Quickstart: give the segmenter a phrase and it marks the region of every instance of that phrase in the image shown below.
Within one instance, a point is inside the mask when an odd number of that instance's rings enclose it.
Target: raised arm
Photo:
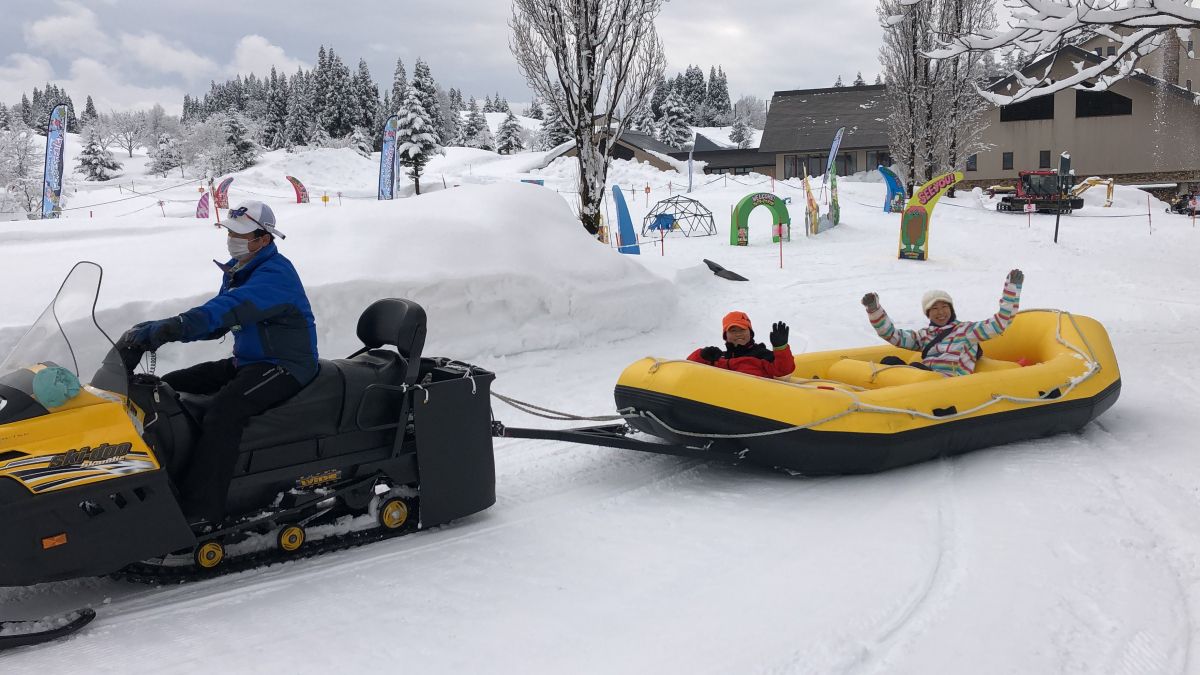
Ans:
[[[872,292],[863,296],[862,303],[867,311],[869,320],[879,336],[886,341],[900,348],[916,351],[921,350],[921,341],[916,331],[905,329],[897,329],[892,322],[887,314],[879,304],[877,294]]]
[[[999,306],[999,311],[991,317],[985,320],[971,323],[971,330],[976,338],[980,341],[985,341],[998,336],[1004,332],[1019,309],[1020,295],[1024,277],[1020,269],[1014,269],[1008,274]]]

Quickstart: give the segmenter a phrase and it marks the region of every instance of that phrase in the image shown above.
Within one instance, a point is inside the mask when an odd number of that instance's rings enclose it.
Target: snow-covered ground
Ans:
[[[312,188],[344,192],[342,203],[296,205],[270,196],[288,239],[280,244],[310,286],[325,354],[338,357],[352,349],[354,314],[381,295],[412,295],[430,312],[427,353],[470,359],[497,372],[497,392],[585,415],[612,412],[612,384],[629,361],[648,355],[678,357],[719,339],[721,315],[745,310],[759,327],[787,320],[796,352],[877,343],[858,298],[873,289],[900,325],[918,326],[923,291],[946,288],[964,319],[993,313],[1009,268],[1025,270],[1024,308],[1055,307],[1093,316],[1108,327],[1125,377],[1118,405],[1080,433],[1021,443],[871,476],[811,479],[755,469],[561,443],[504,439],[496,442],[498,504],[454,525],[344,552],[180,587],[154,589],[99,578],[0,591],[0,618],[27,618],[91,603],[100,611],[96,622],[69,641],[0,655],[0,672],[358,672],[382,668],[415,672],[924,673],[1196,673],[1200,602],[1200,466],[1192,455],[1200,390],[1192,376],[1200,317],[1200,280],[1194,272],[1200,234],[1189,218],[1167,214],[1140,191],[1120,187],[1112,209],[1092,189],[1085,208],[1063,218],[1056,246],[1053,217],[997,213],[987,199],[966,191],[936,207],[928,263],[897,261],[899,217],[881,212],[885,189],[878,182],[841,181],[842,226],[809,239],[798,222],[780,262],[765,209],[751,215],[751,246],[728,246],[729,210],[744,195],[773,186],[756,175],[712,179],[691,194],[714,213],[718,235],[645,243],[641,256],[622,256],[588,239],[571,219],[573,167],[562,159],[539,171],[539,152],[506,157],[455,148],[431,165],[425,182],[436,193],[387,203],[373,202],[376,166],[346,150],[272,155],[234,181],[230,198],[291,194],[281,174],[292,171]],[[100,318],[111,329],[182,310],[215,287],[223,237],[207,223],[190,218],[195,185],[165,190],[167,216],[147,197],[71,212],[59,222],[0,223],[0,345],[35,318],[73,261],[88,257],[106,266]],[[678,191],[687,177],[617,161],[610,178],[624,188],[637,224],[649,205]],[[113,185],[81,187],[69,207],[128,196]],[[165,347],[162,368],[220,351],[220,347]],[[700,259],[711,258],[751,279],[737,284],[710,275]],[[552,426],[497,403],[495,417],[511,425]],[[802,222],[802,194],[795,183],[774,185]],[[135,177],[139,192],[183,181]],[[520,178],[542,178],[546,186],[520,185]]]

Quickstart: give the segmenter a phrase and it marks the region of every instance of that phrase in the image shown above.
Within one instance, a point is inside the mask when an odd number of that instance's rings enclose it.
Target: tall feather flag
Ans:
[[[67,109],[66,105],[56,105],[52,111],[48,119],[42,205],[42,218],[58,218],[62,209],[61,200],[64,146],[65,142],[65,126]]]
[[[206,219],[210,216],[209,203],[209,192],[204,192],[200,197],[197,205],[195,214],[197,219]]]

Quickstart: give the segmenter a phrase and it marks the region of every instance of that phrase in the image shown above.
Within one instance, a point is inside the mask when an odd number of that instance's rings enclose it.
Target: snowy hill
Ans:
[[[923,326],[919,297],[931,287],[948,290],[961,318],[980,319],[995,313],[1005,273],[1015,266],[1026,271],[1022,308],[1055,307],[1095,317],[1109,330],[1124,378],[1120,402],[1082,432],[994,448],[876,475],[816,479],[653,454],[518,439],[496,441],[498,504],[450,526],[334,554],[179,587],[145,588],[99,578],[0,591],[0,619],[95,605],[100,618],[69,642],[0,654],[0,672],[117,672],[271,671],[279,662],[298,673],[360,672],[402,664],[414,672],[1190,673],[1200,640],[1200,470],[1193,447],[1200,392],[1191,373],[1200,322],[1200,281],[1193,271],[1200,230],[1135,189],[1119,186],[1112,209],[1093,188],[1084,208],[1062,218],[1056,245],[1053,216],[1000,213],[977,191],[942,200],[933,215],[929,262],[898,261],[899,216],[883,213],[884,186],[847,178],[840,182],[842,225],[817,237],[803,236],[800,184],[775,180],[773,191],[792,200],[793,241],[773,246],[765,208],[751,214],[749,247],[729,246],[729,210],[745,195],[773,188],[762,175],[708,177],[690,194],[713,212],[717,236],[644,241],[641,256],[623,256],[585,236],[571,217],[574,163],[564,158],[536,170],[541,152],[508,156],[456,148],[432,162],[425,180],[433,195],[374,202],[377,163],[340,150],[269,154],[233,182],[231,198],[267,194],[289,239],[280,244],[311,288],[323,352],[340,357],[353,348],[353,319],[370,298],[413,296],[429,311],[428,353],[471,359],[497,373],[496,392],[589,416],[613,412],[613,383],[626,364],[650,354],[673,359],[720,340],[721,315],[735,309],[748,312],[762,338],[772,321],[787,320],[796,352],[879,344],[858,299],[874,290],[900,327]],[[222,234],[191,216],[197,188],[175,177],[137,179],[139,197],[114,184],[79,190],[61,221],[0,223],[0,283],[5,290],[0,347],[34,320],[74,260],[87,257],[106,265],[100,320],[111,330],[180,311],[215,289]],[[654,202],[679,192],[687,176],[616,160],[609,181],[623,189],[636,225]],[[289,172],[344,199],[294,205],[282,174]],[[159,371],[227,350],[226,344],[163,348]],[[495,418],[511,425],[564,427],[494,403]],[[732,283],[711,275],[700,259],[714,259],[750,280]]]

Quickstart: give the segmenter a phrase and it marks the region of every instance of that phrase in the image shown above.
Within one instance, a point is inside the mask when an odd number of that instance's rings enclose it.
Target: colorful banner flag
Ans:
[[[933,209],[940,198],[958,182],[964,179],[963,172],[952,172],[936,177],[916,190],[908,202],[902,216],[901,226],[899,258],[911,260],[928,260],[928,237]]]
[[[292,176],[286,176],[286,178],[293,186],[296,196],[296,203],[309,203],[309,195],[304,185],[297,179]]]
[[[883,209],[884,213],[889,213],[902,210],[903,204],[906,198],[905,190],[898,176],[889,168],[881,165],[880,165],[877,168],[884,178],[888,188],[888,192]]]
[[[822,189],[826,185],[828,177],[834,165],[843,135],[846,127],[841,127],[836,133],[829,155],[827,166],[825,173],[822,177]]]
[[[197,219],[206,219],[210,216],[209,205],[209,193],[205,192],[200,196],[195,213]]]
[[[383,135],[379,173],[378,200],[391,200],[394,196],[396,152],[396,139],[399,126],[399,116],[392,115],[386,122],[383,128]]]
[[[48,121],[43,187],[42,218],[57,218],[61,212],[62,178],[64,158],[65,126],[67,109],[66,105],[58,105],[52,111]]]
[[[234,179],[232,176],[223,180],[217,187],[214,196],[215,205],[218,209],[222,208],[227,209],[229,208],[228,190],[230,185]]]

